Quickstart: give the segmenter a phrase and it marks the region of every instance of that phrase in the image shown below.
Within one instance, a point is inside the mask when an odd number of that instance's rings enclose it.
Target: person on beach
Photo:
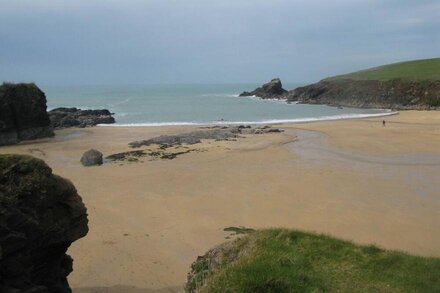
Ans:
[[[382,122],[382,123],[385,128],[385,126],[386,123],[384,119]]]

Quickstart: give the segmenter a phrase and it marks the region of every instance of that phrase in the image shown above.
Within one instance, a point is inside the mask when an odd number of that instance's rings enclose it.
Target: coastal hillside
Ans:
[[[427,110],[435,110],[440,108],[440,58],[406,62],[382,66],[353,73],[327,78],[308,86],[300,87],[288,92],[285,96],[289,101],[295,101],[308,104],[323,104],[342,107],[373,108],[379,108]]]
[[[346,74],[332,77],[325,79],[325,81],[346,79],[357,80],[375,80],[386,81],[394,79],[411,80],[440,80],[440,58],[433,58],[435,59],[413,60],[415,61],[402,62],[381,66]]]
[[[440,270],[440,259],[411,256],[400,252],[384,250],[374,246],[366,246],[358,245],[326,236],[284,229],[271,229],[253,232],[232,242],[228,242],[211,250],[192,264],[192,270],[188,275],[187,292],[194,292],[440,292],[440,282],[438,277]]]

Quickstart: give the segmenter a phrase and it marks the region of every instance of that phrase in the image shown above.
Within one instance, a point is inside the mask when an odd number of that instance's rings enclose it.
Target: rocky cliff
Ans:
[[[284,96],[287,92],[282,86],[281,80],[278,78],[274,78],[276,79],[273,79],[269,82],[251,92],[246,92],[246,91],[240,94],[240,96],[254,96],[265,99],[281,99],[285,98]]]
[[[53,174],[51,169],[42,161],[29,156],[9,155],[0,155],[0,292],[71,292],[68,284],[67,277],[72,270],[72,258],[65,253],[72,242],[86,235],[88,231],[88,223],[86,209],[74,186],[69,181]]]
[[[49,118],[46,112],[46,98],[44,93],[34,84],[4,84],[0,86],[0,145],[14,144],[20,141],[52,136],[54,135]]]
[[[380,108],[403,109],[415,109],[419,110],[440,109],[440,80],[431,80],[409,81],[398,79],[385,81],[373,80],[363,80],[339,79],[337,80],[324,80],[317,83],[295,89],[286,94],[286,98],[290,101],[297,101],[301,103],[314,104],[324,104],[334,106],[341,106],[363,108]]]

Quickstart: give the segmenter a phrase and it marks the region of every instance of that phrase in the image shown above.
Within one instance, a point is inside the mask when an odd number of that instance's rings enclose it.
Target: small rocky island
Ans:
[[[67,277],[72,271],[72,259],[66,252],[71,243],[85,236],[88,232],[88,226],[87,211],[73,184],[69,181],[53,174],[51,169],[41,160],[29,156],[17,155],[0,155],[0,292],[71,292],[68,282]]]
[[[288,92],[282,86],[281,80],[278,78],[274,78],[269,82],[254,90],[250,92],[245,91],[239,95],[240,97],[247,96],[255,96],[264,99],[286,99],[285,94]]]

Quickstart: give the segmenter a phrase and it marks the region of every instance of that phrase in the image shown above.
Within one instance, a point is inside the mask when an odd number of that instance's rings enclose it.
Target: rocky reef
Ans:
[[[238,126],[214,126],[207,130],[200,130],[174,135],[164,135],[145,140],[130,142],[129,147],[136,148],[143,146],[156,145],[160,145],[160,148],[164,149],[173,146],[184,144],[191,145],[201,143],[201,140],[216,140],[218,141],[238,138],[240,134],[260,134],[269,133],[280,132],[284,131],[267,125],[253,128],[249,125],[240,125]]]
[[[56,129],[74,127],[85,127],[94,126],[100,124],[109,124],[116,123],[112,113],[108,109],[96,110],[83,110],[75,108],[67,108],[61,107],[52,110],[48,112],[52,126]]]
[[[71,243],[87,234],[88,230],[87,211],[73,184],[67,180],[53,174],[51,169],[41,160],[29,156],[15,155],[0,155],[0,292],[71,292],[68,282],[67,277],[72,271],[72,258],[65,253]]]
[[[46,98],[44,93],[34,84],[13,84],[5,83],[0,86],[0,145],[4,145],[15,144],[21,141],[53,136],[54,135],[46,109]]]
[[[251,92],[246,92],[246,91],[240,94],[239,96],[243,97],[244,96],[254,96],[265,99],[285,99],[284,95],[288,92],[282,87],[282,85],[281,80],[278,78],[274,78],[269,82]]]
[[[440,80],[409,81],[398,79],[385,81],[373,80],[364,80],[338,79],[336,80],[325,80],[290,91],[286,95],[287,101],[297,101],[301,103],[314,104],[324,104],[334,106],[341,106],[361,108],[381,108],[404,109],[427,110],[440,108]]]
[[[236,141],[241,138],[245,138],[245,135],[254,135],[274,133],[279,133],[284,131],[281,129],[273,128],[268,125],[255,127],[249,125],[229,126],[216,126],[200,127],[203,129],[189,132],[171,135],[163,135],[144,140],[134,141],[129,143],[130,148],[139,148],[143,147],[143,149],[118,153],[107,156],[105,159],[112,162],[142,162],[144,157],[150,160],[172,160],[179,156],[193,152],[199,153],[200,152],[207,151],[202,148],[194,147],[189,146],[202,143],[202,140],[221,141]]]

